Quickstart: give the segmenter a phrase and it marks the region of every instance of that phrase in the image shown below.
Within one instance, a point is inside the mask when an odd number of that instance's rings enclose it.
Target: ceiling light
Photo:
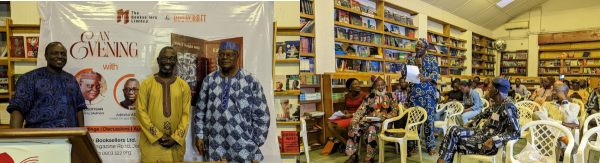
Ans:
[[[515,0],[502,0],[498,2],[497,5],[501,8],[505,7],[506,6]]]

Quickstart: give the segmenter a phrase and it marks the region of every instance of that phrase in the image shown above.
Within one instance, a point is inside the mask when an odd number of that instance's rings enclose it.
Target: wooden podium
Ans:
[[[11,138],[23,138],[27,139],[31,138],[38,139],[50,139],[59,138],[68,139],[70,144],[72,145],[71,152],[71,163],[101,163],[102,161],[89,134],[87,129],[83,127],[77,127],[75,128],[42,128],[20,129],[0,129],[0,139]]]

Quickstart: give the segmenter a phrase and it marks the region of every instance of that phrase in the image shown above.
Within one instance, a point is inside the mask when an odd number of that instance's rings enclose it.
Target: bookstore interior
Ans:
[[[0,2],[0,162],[27,162],[33,159],[78,162],[145,162],[149,160],[184,162],[347,162],[502,162],[599,162],[600,156],[600,113],[600,31],[600,0],[588,0],[300,0],[296,1],[253,2],[114,2],[110,4],[85,2]],[[57,65],[69,75],[51,75]],[[68,93],[79,92],[75,97],[64,100]],[[66,127],[65,130],[32,128]],[[44,124],[45,120],[64,124]],[[38,47],[45,50],[38,57]]]

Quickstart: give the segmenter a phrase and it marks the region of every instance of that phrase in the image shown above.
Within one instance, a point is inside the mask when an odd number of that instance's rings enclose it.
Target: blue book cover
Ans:
[[[309,68],[310,66],[309,72],[312,73],[314,72],[314,58],[310,57],[309,60]]]
[[[379,69],[379,65],[378,61],[371,61],[371,72],[380,72]]]
[[[287,47],[286,58],[287,59],[299,59],[299,52],[300,42],[299,40],[297,41],[285,41]]]

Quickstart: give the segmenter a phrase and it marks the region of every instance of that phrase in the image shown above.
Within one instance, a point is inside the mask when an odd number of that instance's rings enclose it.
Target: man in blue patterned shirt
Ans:
[[[268,134],[268,130],[270,123],[270,115],[266,99],[258,79],[249,72],[236,66],[239,58],[239,44],[227,41],[220,44],[218,55],[218,64],[221,69],[211,73],[204,79],[201,90],[199,94],[200,99],[197,105],[195,118],[196,146],[201,154],[208,150],[205,161],[219,161],[223,158],[227,159],[227,162],[242,163],[259,162],[263,160],[263,156],[259,148],[264,144]]]
[[[59,42],[52,42],[46,47],[44,55],[47,63],[47,67],[38,68],[22,75],[17,82],[15,94],[13,95],[7,110],[11,115],[10,128],[22,128],[24,120],[26,123],[25,128],[46,128],[69,127],[84,127],[84,119],[83,110],[87,108],[85,101],[76,78],[70,73],[63,71],[63,67],[67,64],[67,49]]]

